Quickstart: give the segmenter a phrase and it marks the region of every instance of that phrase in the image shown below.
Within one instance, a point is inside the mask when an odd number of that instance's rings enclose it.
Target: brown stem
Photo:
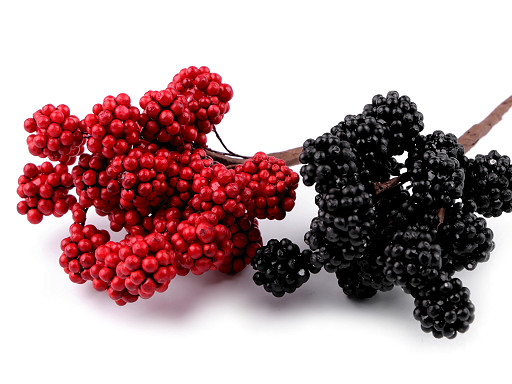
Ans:
[[[394,187],[399,184],[401,176],[397,176],[387,181],[382,183],[380,182],[374,182],[374,186],[376,195],[378,195],[383,192]]]
[[[491,112],[492,113],[481,122],[474,125],[462,135],[459,137],[458,142],[463,145],[466,153],[475,146],[478,141],[484,136],[501,120],[503,116],[512,106],[512,96],[510,96]],[[237,155],[228,150],[231,154],[227,154],[210,149],[206,149],[207,154],[217,161],[225,165],[229,168],[233,168],[238,164],[243,164],[245,156]],[[268,154],[284,160],[288,166],[292,166],[300,164],[299,157],[303,147],[298,147],[287,150]],[[375,182],[374,187],[377,195],[389,189],[394,187],[400,183],[401,176],[397,176],[385,182]],[[442,219],[440,215],[440,224],[444,218],[444,210]],[[233,155],[243,158],[233,158]]]
[[[480,139],[486,135],[498,122],[502,120],[503,115],[512,107],[512,96],[510,96],[491,112],[484,120],[479,123],[474,125],[462,135],[459,137],[458,142],[463,145],[466,153],[474,147]]]
[[[269,156],[273,156],[280,159],[284,160],[287,166],[292,166],[300,164],[299,157],[299,156],[303,149],[302,145],[301,147],[293,148],[285,151],[270,153]]]
[[[216,161],[223,164],[228,168],[234,168],[236,165],[244,163],[245,159],[239,158],[234,158],[231,156],[227,154],[207,148],[205,150],[206,154]]]
[[[240,158],[245,159],[249,158],[249,157],[241,155],[239,155],[228,149],[227,147],[218,133],[215,127],[214,126],[213,131],[215,134],[220,143],[223,147],[228,153],[226,155]]]

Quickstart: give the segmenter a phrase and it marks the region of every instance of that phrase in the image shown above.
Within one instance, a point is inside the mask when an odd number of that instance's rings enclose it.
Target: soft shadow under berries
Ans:
[[[398,286],[414,300],[414,315],[423,330],[437,337],[452,338],[468,329],[475,316],[469,290],[455,274],[463,269],[470,270],[488,260],[494,247],[493,234],[484,217],[497,217],[512,210],[512,167],[510,158],[495,151],[470,159],[465,154],[493,127],[512,105],[512,97],[506,100],[485,119],[460,137],[438,130],[424,136],[423,114],[409,97],[394,91],[374,96],[358,115],[348,115],[325,134],[305,141],[302,147],[269,154],[260,151],[251,156],[240,156],[225,147],[218,127],[229,111],[234,89],[208,68],[191,66],[178,72],[163,90],[148,90],[139,100],[140,110],[127,94],[109,95],[92,107],[91,113],[82,118],[72,115],[69,106],[46,104],[24,122],[29,152],[47,162],[25,165],[18,181],[18,212],[36,225],[49,215],[60,217],[71,211],[70,235],[62,240],[59,263],[71,281],[80,285],[90,281],[94,289],[105,293],[120,306],[166,291],[175,277],[216,271],[231,275],[241,272],[249,263],[256,271],[252,280],[277,298],[295,292],[323,269],[321,276],[335,275],[341,290],[350,298],[362,301]],[[304,238],[307,248],[302,250],[289,239],[272,239],[264,246],[258,220],[281,220],[294,208],[300,176],[289,167],[299,164],[303,184],[315,187],[317,212]],[[109,222],[110,231],[86,222],[90,209]],[[213,131],[228,153],[207,147],[207,136]],[[111,231],[126,234],[120,241],[111,241]]]

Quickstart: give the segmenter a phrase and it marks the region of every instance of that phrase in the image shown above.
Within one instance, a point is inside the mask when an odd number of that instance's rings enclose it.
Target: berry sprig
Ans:
[[[311,222],[310,230],[305,234],[305,243],[310,247],[309,260],[301,260],[302,269],[314,273],[323,268],[328,272],[335,273],[341,288],[350,298],[365,299],[398,286],[415,299],[414,317],[421,323],[421,328],[437,337],[451,338],[467,330],[474,317],[474,307],[470,300],[470,292],[454,274],[463,269],[473,270],[478,263],[485,262],[494,248],[493,235],[484,218],[477,216],[475,212],[491,218],[512,211],[512,166],[509,158],[494,151],[470,160],[464,155],[512,105],[512,97],[505,101],[482,123],[473,127],[458,139],[452,134],[439,131],[423,136],[423,116],[410,98],[393,91],[384,96],[376,94],[360,115],[349,115],[321,137],[305,140],[301,153],[296,157],[303,165],[300,171],[306,186],[315,186],[318,214]],[[293,292],[305,282],[308,278],[292,278],[287,268],[297,264],[299,248],[287,239],[282,239],[283,246],[297,252],[281,252],[278,240],[273,240],[259,250],[253,261],[255,282],[277,297]],[[406,153],[405,164],[399,163],[396,157]]]
[[[258,152],[249,158],[227,150],[216,128],[230,109],[233,89],[208,67],[184,67],[163,90],[146,92],[139,100],[140,109],[132,105],[129,95],[108,96],[80,121],[67,106],[47,104],[24,122],[30,154],[51,160],[38,165],[27,163],[18,181],[18,212],[35,225],[51,214],[59,218],[71,210],[72,220],[68,237],[62,240],[59,262],[72,282],[82,284],[91,280],[93,288],[106,294],[119,305],[150,298],[157,292],[164,292],[175,277],[217,270],[224,273],[238,273],[250,263],[256,270],[253,281],[278,298],[296,290],[322,269],[335,274],[342,291],[351,298],[365,299],[398,286],[415,299],[414,315],[424,331],[449,339],[467,330],[475,315],[469,291],[454,274],[463,269],[472,270],[480,263],[487,261],[494,247],[493,234],[483,217],[495,217],[512,210],[512,166],[509,158],[495,151],[469,159],[464,155],[495,125],[512,105],[512,96],[499,106],[490,116],[459,137],[439,131],[423,136],[423,115],[409,98],[394,91],[373,97],[360,114],[348,116],[324,135],[305,141],[302,147],[272,154]],[[258,219],[281,220],[294,208],[299,175],[289,167],[300,164],[304,185],[316,187],[318,212],[304,238],[309,249],[302,250],[288,239],[273,239],[263,246]],[[108,219],[111,231],[127,231],[124,240],[111,242],[109,232],[86,223],[90,208]],[[207,135],[213,131],[228,153],[207,148]],[[407,157],[403,165],[397,156]]]
[[[71,209],[73,222],[66,237],[61,243],[60,264],[72,282],[80,284],[91,281],[95,290],[104,292],[119,305],[150,298],[157,292],[164,292],[175,277],[217,270],[226,273],[238,273],[248,265],[262,244],[261,234],[258,228],[258,219],[282,219],[294,207],[299,176],[281,160],[260,151],[250,158],[244,157],[244,163],[232,168],[229,159],[207,148],[207,134],[213,131],[218,135],[216,128],[230,109],[229,102],[234,95],[231,86],[223,82],[221,76],[205,67],[188,67],[177,73],[166,88],[160,91],[149,91],[139,100],[142,113],[125,93],[106,97],[81,120],[71,114],[68,106],[48,104],[24,122],[25,130],[31,134],[27,141],[30,153],[59,163],[27,164],[18,181],[18,195],[23,199],[17,206],[18,212],[27,216],[30,223],[37,224],[46,215],[62,216]],[[88,211],[93,208],[100,215],[108,219],[112,231],[126,230],[126,237],[118,242],[111,241],[109,232],[86,223]],[[69,172],[67,167],[78,159],[78,164]]]

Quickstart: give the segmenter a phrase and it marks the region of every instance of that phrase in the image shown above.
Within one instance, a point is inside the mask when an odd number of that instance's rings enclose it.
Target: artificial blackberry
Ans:
[[[458,139],[454,134],[448,133],[438,130],[437,130],[432,133],[425,136],[421,135],[417,135],[412,141],[412,144],[409,155],[409,159],[405,163],[411,162],[411,163],[422,157],[423,153],[429,150],[433,151],[440,150],[445,150],[448,156],[458,160],[462,169],[467,166],[468,160],[465,154],[464,147],[458,143]]]
[[[389,179],[390,175],[398,175],[402,165],[398,163],[394,157],[389,153],[388,148],[389,143],[387,137],[389,132],[389,128],[384,120],[378,120],[373,117],[365,117],[362,115],[347,115],[344,120],[331,129],[331,133],[339,138],[349,141],[359,154],[360,160],[364,165],[372,181],[384,181]]]
[[[410,142],[424,129],[423,119],[423,115],[418,111],[415,103],[411,101],[409,97],[405,95],[401,96],[395,91],[389,91],[385,97],[379,94],[372,97],[372,103],[365,106],[362,115],[364,117],[372,117],[376,119],[385,121],[389,128],[385,135],[388,142],[388,155],[401,155],[404,151],[408,149]]]
[[[385,259],[384,272],[389,281],[400,286],[407,292],[414,290],[422,290],[427,285],[429,281],[438,277],[442,266],[441,249],[440,245],[436,242],[436,231],[430,227],[417,225],[409,225],[402,230],[397,228],[390,242],[384,250]]]
[[[465,332],[474,319],[474,312],[475,308],[470,299],[470,293],[469,289],[463,286],[461,280],[457,278],[449,278],[445,273],[437,279],[433,280],[431,285],[426,289],[415,296],[415,305],[414,316],[416,320],[420,321],[422,330],[426,332],[432,332],[433,336],[437,338],[445,337],[450,339],[454,338],[457,334]]]
[[[342,288],[344,293],[350,298],[357,299],[365,299],[373,297],[377,293],[377,289],[373,288],[368,282],[369,279],[365,277],[365,270],[369,264],[366,260],[357,260],[348,267],[346,268],[341,268],[336,271],[336,276],[338,280],[338,285]]]
[[[303,181],[306,186],[310,186],[314,185],[318,193],[327,192],[330,188],[367,177],[363,170],[358,165],[358,155],[350,143],[331,134],[326,133],[316,139],[309,139],[304,142],[303,150],[299,157],[300,162],[304,164],[300,171]]]
[[[387,279],[382,266],[377,263],[380,254],[379,249],[376,245],[365,252],[365,254],[362,258],[353,260],[348,267],[336,269],[336,276],[338,280],[338,284],[342,288],[344,293],[351,298],[360,299],[366,299],[372,297],[379,291],[385,292],[391,290],[394,284]]]
[[[491,252],[494,248],[493,235],[492,230],[487,227],[486,219],[476,216],[474,213],[466,211],[461,203],[457,203],[452,207],[446,209],[444,221],[438,228],[438,239],[443,249],[443,269],[449,273],[452,274],[465,268],[472,271],[476,266],[479,263],[488,261]]]
[[[298,288],[308,281],[311,272],[315,273],[319,270],[314,267],[310,267],[310,260],[312,252],[309,250],[300,251],[299,247],[288,239],[284,238],[283,240],[272,239],[264,246],[258,249],[255,255],[251,261],[251,265],[257,271],[252,278],[257,285],[262,285],[266,291],[277,297],[281,297],[286,293],[292,293]]]
[[[497,151],[493,150],[486,155],[477,155],[474,160],[470,160],[466,170],[466,179],[463,199],[465,202],[474,206],[476,211],[486,217],[498,217],[504,212],[512,212],[512,190],[510,185],[512,180],[512,168],[509,156],[501,156]]]
[[[410,177],[412,183],[413,199],[424,205],[436,208],[448,207],[454,203],[454,201],[462,196],[464,185],[464,171],[461,167],[460,163],[456,158],[451,156],[444,148],[437,150],[428,150],[421,155],[413,162],[406,162],[408,170],[408,177]]]
[[[374,218],[375,214],[373,202],[372,185],[359,183],[354,185],[349,185],[342,188],[333,188],[326,194],[317,195],[316,202],[319,208],[318,215],[311,223],[310,229],[305,236],[305,241],[313,251],[318,250],[317,262],[323,265],[327,271],[334,272],[340,267],[348,266],[349,261],[361,257],[369,244],[374,230]]]

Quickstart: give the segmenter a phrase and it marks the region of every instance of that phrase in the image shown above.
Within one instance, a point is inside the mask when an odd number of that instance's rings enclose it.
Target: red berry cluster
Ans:
[[[24,166],[23,173],[18,179],[18,184],[17,193],[23,200],[18,203],[17,208],[19,214],[26,215],[30,223],[37,224],[41,222],[44,216],[48,216],[53,215],[57,217],[62,217],[77,200],[73,195],[68,194],[73,185],[73,180],[72,176],[68,171],[67,165],[62,164],[58,164],[54,167],[52,163],[45,162],[39,166],[29,163]]]
[[[295,204],[296,195],[294,190],[298,187],[299,175],[287,167],[284,160],[269,156],[262,152],[258,152],[252,158],[248,160],[242,165],[238,165],[235,169],[236,173],[245,177],[250,176],[250,180],[247,187],[254,193],[249,210],[254,211],[256,217],[261,219],[265,218],[281,220],[285,217],[286,213],[292,210]]]
[[[94,105],[92,110],[93,114],[88,114],[81,123],[88,135],[87,142],[87,149],[93,154],[100,154],[105,158],[110,159],[117,155],[122,155],[128,152],[133,146],[139,142],[141,129],[138,123],[140,112],[138,108],[131,105],[131,101],[128,95],[121,93],[117,97],[109,96],[105,97],[103,103]]]
[[[141,113],[124,93],[106,97],[101,104],[94,105],[91,113],[82,120],[70,115],[67,106],[46,106],[25,122],[26,131],[38,133],[28,140],[30,153],[61,163],[54,167],[48,162],[38,166],[28,164],[19,180],[18,194],[25,200],[18,204],[18,212],[27,215],[31,223],[39,223],[44,215],[61,216],[71,208],[73,220],[68,237],[62,241],[60,263],[73,283],[91,282],[96,290],[105,292],[119,305],[150,297],[156,292],[164,292],[175,275],[201,274],[214,269],[228,274],[240,272],[249,263],[262,242],[257,219],[281,219],[293,208],[299,177],[283,161],[260,152],[240,165],[231,168],[215,161],[206,153],[207,136],[228,112],[233,92],[230,86],[222,82],[221,76],[204,67],[189,67],[180,71],[166,89],[157,92],[149,91],[140,99]],[[112,231],[126,230],[126,237],[119,242],[110,241],[109,233],[86,223],[89,208],[108,218]],[[78,163],[69,174],[66,164],[71,164],[79,156]],[[78,198],[67,193],[74,187]],[[69,141],[67,132],[72,132],[73,140]],[[83,153],[85,142],[89,153]],[[60,146],[54,143],[56,137]]]
[[[70,165],[74,163],[77,156],[84,151],[83,143],[84,139],[83,134],[79,128],[79,120],[76,116],[70,115],[70,109],[65,105],[60,105],[57,107],[49,104],[34,113],[32,118],[25,119],[24,127],[27,132],[32,134],[27,137],[28,150],[32,155]]]

